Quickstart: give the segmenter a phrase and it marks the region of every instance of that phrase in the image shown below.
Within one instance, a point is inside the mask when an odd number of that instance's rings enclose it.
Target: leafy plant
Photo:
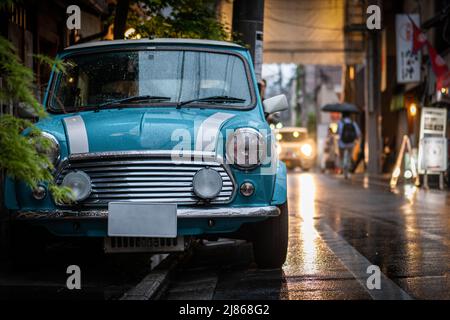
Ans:
[[[43,138],[40,131],[31,121],[19,118],[9,114],[1,114],[0,119],[0,168],[6,171],[9,176],[22,181],[32,188],[43,182],[48,183],[50,190],[56,201],[70,201],[71,193],[67,188],[61,188],[54,183],[52,173],[53,165],[45,155],[45,151],[51,147],[49,141]],[[0,37],[0,68],[2,75],[3,84],[0,90],[0,101],[31,106],[36,115],[43,119],[48,115],[34,95],[34,75],[31,69],[23,65],[18,56],[14,47],[7,39]],[[37,59],[49,65],[55,65],[60,72],[65,70],[62,62],[46,57],[38,56]],[[26,135],[21,134],[26,131]]]
[[[228,31],[224,25],[217,19],[214,0],[146,0],[142,1],[135,1],[130,5],[131,9],[127,16],[126,24],[136,30],[136,34],[146,37],[169,38],[189,38],[219,40],[226,40],[228,37]]]

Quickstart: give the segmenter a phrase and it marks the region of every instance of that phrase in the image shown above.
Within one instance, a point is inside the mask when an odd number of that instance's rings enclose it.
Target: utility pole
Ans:
[[[366,87],[365,98],[366,102],[365,111],[365,121],[366,125],[365,140],[365,152],[366,160],[368,164],[367,169],[369,174],[377,174],[381,172],[381,152],[382,148],[381,127],[381,60],[381,30],[372,30],[367,33],[366,70],[365,74],[366,80]],[[369,5],[373,4],[381,7],[381,1],[377,0],[368,1]]]
[[[262,61],[263,47],[262,48],[263,40],[263,30],[264,8],[264,0],[234,0],[233,5],[233,18],[232,29],[236,36],[249,47],[254,65],[258,81],[261,80]]]

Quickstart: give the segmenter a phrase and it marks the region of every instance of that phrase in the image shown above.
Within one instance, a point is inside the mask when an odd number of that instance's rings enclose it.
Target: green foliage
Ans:
[[[15,3],[19,3],[22,1],[12,0],[0,0],[0,9],[6,8],[11,6],[11,5]]]
[[[219,40],[226,40],[228,36],[226,28],[217,19],[215,8],[215,1],[211,0],[149,0],[138,2],[139,10],[142,14],[135,14],[136,10],[132,10],[129,14],[127,24],[131,27],[135,28],[137,33],[144,37],[169,38],[189,38]]]
[[[45,55],[39,54],[35,54],[34,57],[38,62],[42,64],[46,64],[49,68],[54,68],[59,72],[66,73],[66,69],[67,65],[61,58],[51,58]]]
[[[17,118],[11,115],[4,115],[0,117],[0,167],[7,170],[9,175],[19,180],[23,181],[31,187],[36,187],[39,182],[52,180],[51,170],[53,166],[44,154],[37,152],[37,145],[41,148],[48,148],[48,140],[41,137],[39,130],[35,127],[27,120]],[[29,132],[28,136],[21,135],[21,132],[28,127]]]
[[[5,170],[9,176],[24,182],[33,189],[41,182],[46,182],[55,198],[70,200],[71,196],[68,191],[55,185],[52,173],[53,165],[45,155],[45,151],[51,147],[50,142],[41,135],[40,130],[33,125],[29,120],[22,119],[7,114],[0,116],[0,169]],[[0,90],[0,101],[15,103],[21,103],[31,107],[39,117],[47,117],[46,112],[34,95],[34,76],[33,71],[22,64],[13,46],[7,39],[0,37],[0,69],[3,81],[3,86]],[[58,70],[65,70],[62,62],[53,60],[47,57],[38,56],[37,59],[50,65],[55,65]],[[21,134],[26,130],[27,135]]]
[[[52,183],[50,184],[49,185],[49,190],[52,195],[53,198],[56,203],[61,203],[68,204],[73,203],[74,195],[73,197],[72,189],[65,187],[58,186],[53,183]]]
[[[33,71],[22,64],[12,44],[6,39],[0,36],[0,70],[2,70],[3,78],[3,86],[0,90],[0,100],[6,101],[19,102],[32,107],[36,114],[40,117],[45,117],[46,114],[43,108],[34,95],[34,84],[33,86],[34,76]]]

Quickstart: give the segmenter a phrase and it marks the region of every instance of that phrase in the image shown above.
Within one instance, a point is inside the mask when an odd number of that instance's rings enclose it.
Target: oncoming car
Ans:
[[[227,42],[181,39],[141,39],[80,44],[65,49],[59,56],[66,64],[66,72],[53,71],[43,103],[50,116],[35,123],[53,147],[47,154],[55,168],[53,173],[56,184],[71,188],[72,201],[56,204],[46,183],[40,183],[38,188],[32,190],[22,182],[7,178],[5,185],[5,198],[16,232],[22,227],[43,229],[58,237],[102,238],[107,252],[166,252],[183,249],[188,239],[227,237],[243,238],[253,242],[255,261],[261,267],[279,267],[285,262],[288,239],[288,210],[286,192],[286,169],[284,163],[278,160],[273,136],[264,116],[285,109],[287,105],[285,96],[277,96],[261,101],[249,52],[246,48]],[[26,232],[13,238],[26,247],[37,247],[41,239]]]
[[[295,167],[299,167],[303,170],[308,171],[313,167],[315,163],[316,149],[314,141],[308,137],[308,133],[306,128],[298,127],[285,127],[280,129],[276,129],[275,133],[277,142],[277,149],[280,159],[285,162],[288,169],[294,169]]]

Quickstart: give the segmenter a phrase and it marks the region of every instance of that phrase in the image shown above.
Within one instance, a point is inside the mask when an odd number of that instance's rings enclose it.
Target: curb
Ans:
[[[179,264],[185,262],[191,255],[191,250],[184,252],[171,254],[166,258],[152,271],[146,276],[135,286],[126,292],[119,300],[158,300],[163,296],[169,287],[170,277],[173,272]]]

